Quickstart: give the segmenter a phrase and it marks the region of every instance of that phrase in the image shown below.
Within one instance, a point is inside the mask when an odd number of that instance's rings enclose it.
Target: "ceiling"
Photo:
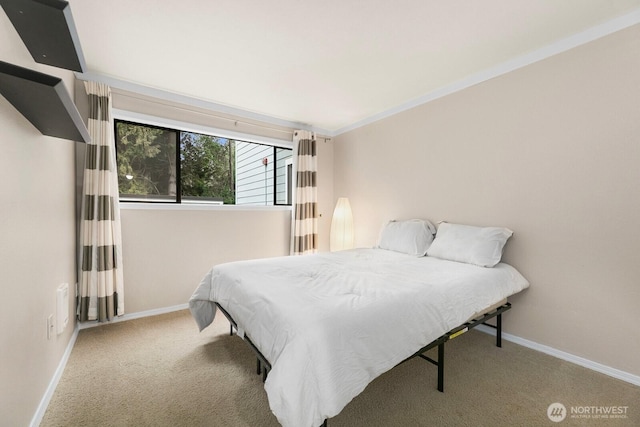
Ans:
[[[86,62],[88,74],[130,83],[237,109],[269,118],[303,125],[333,135],[399,109],[509,70],[625,27],[640,22],[640,0],[488,0],[478,1],[406,0],[180,0],[69,0]]]

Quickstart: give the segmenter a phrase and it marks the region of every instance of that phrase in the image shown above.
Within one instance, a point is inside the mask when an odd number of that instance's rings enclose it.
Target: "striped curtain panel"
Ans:
[[[316,140],[313,132],[299,130],[294,132],[294,157],[296,174],[295,179],[295,188],[293,204],[292,235],[291,253],[295,255],[311,254],[317,252],[318,228],[317,197],[316,175],[317,171]]]
[[[79,273],[79,289],[78,316],[80,321],[96,320],[100,322],[113,319],[113,317],[124,314],[122,261],[121,248],[121,232],[117,170],[115,151],[114,129],[111,114],[111,91],[107,85],[94,82],[85,82],[90,106],[88,125],[91,141],[86,148],[80,230]]]

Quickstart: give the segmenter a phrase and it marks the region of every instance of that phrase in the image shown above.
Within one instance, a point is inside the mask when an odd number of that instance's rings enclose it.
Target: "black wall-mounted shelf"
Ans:
[[[8,63],[0,61],[0,93],[38,129],[42,134],[77,141],[90,142],[91,138],[82,118],[60,78],[21,67]]]
[[[0,4],[4,10],[29,51],[36,62],[80,72],[85,72],[85,63],[68,1],[58,0],[0,0]]]

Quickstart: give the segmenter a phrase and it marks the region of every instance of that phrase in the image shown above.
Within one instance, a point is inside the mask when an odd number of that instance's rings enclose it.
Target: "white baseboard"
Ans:
[[[635,385],[640,386],[640,377],[575,355],[503,332],[501,337],[506,340],[550,355]],[[49,403],[65,368],[78,335],[79,330],[103,325],[106,323],[90,322],[77,323],[76,327],[63,356],[37,409],[32,419],[30,427],[37,427],[43,418]],[[114,318],[111,323],[119,322],[162,314],[187,309],[189,304],[182,304],[174,306],[128,314]],[[495,336],[496,330],[480,324],[476,329],[485,333]]]
[[[635,385],[640,387],[640,376],[639,376],[604,365],[572,354],[547,346],[503,332],[502,337],[503,339],[523,346],[555,357],[615,378]],[[490,327],[480,325],[475,329],[494,336],[496,335],[496,330]]]
[[[34,415],[30,423],[30,427],[35,427],[39,426],[44,416],[49,403],[61,378],[77,338],[79,330],[77,323],[76,326],[63,355],[63,356],[56,370]]]
[[[80,323],[79,329],[85,329],[100,326],[111,323],[115,323],[125,321],[152,316],[169,313],[186,309],[188,308],[188,303],[162,308],[143,311],[129,314],[125,314],[121,316],[114,317],[111,321],[102,323],[93,321]]]
[[[45,412],[63,373],[78,336],[79,330],[102,325],[106,323],[90,322],[83,323],[77,322],[75,329],[60,362],[30,423],[30,427],[38,427],[43,419]],[[163,314],[181,310],[188,308],[188,303],[174,306],[128,314],[114,318],[110,323],[120,322],[140,318]]]

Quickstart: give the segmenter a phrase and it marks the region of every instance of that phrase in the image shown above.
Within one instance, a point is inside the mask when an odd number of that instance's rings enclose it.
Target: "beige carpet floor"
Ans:
[[[279,426],[271,412],[260,376],[255,374],[255,356],[241,338],[228,336],[228,322],[220,315],[212,326],[200,333],[187,310],[81,330],[68,363],[40,426]],[[471,331],[446,344],[445,393],[436,391],[436,367],[420,359],[414,359],[377,378],[338,415],[329,420],[329,426],[543,426],[548,425],[587,426],[640,426],[640,387],[635,386],[509,342],[503,342],[503,348],[494,347],[494,337],[477,331]],[[569,412],[573,408],[582,412],[582,418],[572,418],[570,413],[560,424],[550,421],[547,412],[549,404],[561,402]],[[623,418],[586,417],[585,407],[612,407],[626,411]]]

